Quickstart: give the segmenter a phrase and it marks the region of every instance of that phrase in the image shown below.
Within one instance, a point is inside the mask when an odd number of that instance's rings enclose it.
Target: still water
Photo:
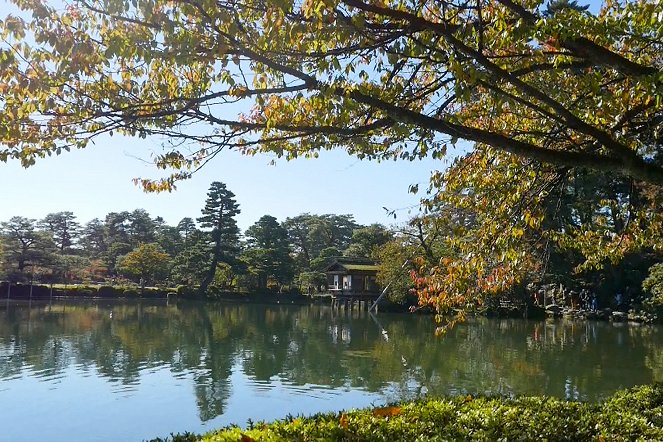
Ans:
[[[596,401],[623,387],[663,380],[663,328],[651,326],[630,326],[596,322],[547,322],[516,320],[473,320],[456,328],[443,338],[434,337],[432,319],[425,316],[354,313],[345,315],[326,306],[259,305],[147,302],[69,302],[36,303],[0,301],[0,441],[137,441],[184,431],[203,432],[232,423],[245,425],[249,418],[268,420],[293,415],[372,405],[429,394],[546,394],[564,398]]]

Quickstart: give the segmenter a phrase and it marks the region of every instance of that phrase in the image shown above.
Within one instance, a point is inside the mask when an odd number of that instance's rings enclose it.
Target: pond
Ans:
[[[146,302],[77,301],[34,303],[1,300],[0,313],[0,441],[138,441],[185,431],[202,432],[233,423],[246,426],[247,420],[269,420],[285,416],[368,406],[429,394],[547,394],[563,398],[596,401],[623,387],[663,380],[663,328],[595,322],[548,322],[511,319],[476,319],[458,326],[443,338],[434,337],[432,317],[419,315],[347,313],[319,305],[271,305]]]

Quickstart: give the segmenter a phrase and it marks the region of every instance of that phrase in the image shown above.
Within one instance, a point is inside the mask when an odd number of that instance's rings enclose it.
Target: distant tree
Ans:
[[[157,283],[163,281],[167,278],[170,261],[170,257],[157,243],[148,243],[140,245],[119,259],[117,266],[119,272],[124,275],[143,280],[144,283]]]
[[[131,244],[126,242],[121,242],[111,242],[110,243],[106,251],[103,253],[102,258],[103,262],[105,263],[111,274],[116,274],[118,269],[117,268],[118,261],[120,257],[130,252],[133,248]]]
[[[240,213],[239,206],[234,199],[235,195],[227,189],[225,184],[220,182],[213,182],[210,187],[205,205],[202,211],[203,216],[197,219],[203,229],[208,229],[211,246],[211,257],[208,267],[208,271],[200,284],[199,291],[201,295],[205,294],[209,285],[214,279],[218,264],[222,262],[231,265],[235,263],[239,250],[239,228],[234,217]]]
[[[302,272],[297,275],[294,281],[299,288],[302,293],[308,292],[309,289],[317,290],[321,287],[326,286],[327,280],[326,274],[322,272],[310,271]]]
[[[142,209],[136,209],[128,214],[127,218],[128,224],[126,229],[129,237],[129,242],[134,248],[140,244],[154,242],[156,239],[157,231],[157,225],[146,210]]]
[[[237,266],[232,266],[226,263],[222,262],[218,264],[213,281],[210,284],[210,291],[213,293],[218,290],[223,291],[227,291],[233,289],[237,274]]]
[[[305,213],[288,219],[282,224],[287,229],[291,245],[297,259],[301,264],[300,271],[305,271],[311,268],[311,261],[317,257],[323,249],[331,247],[341,250],[346,249],[350,244],[353,230],[360,227],[354,220],[352,215],[337,215],[333,214],[315,215]]]
[[[177,226],[177,228],[181,237],[185,247],[187,246],[190,237],[197,229],[195,222],[192,218],[186,217],[181,219]]]
[[[560,12],[562,12],[565,10],[573,10],[579,12],[583,12],[588,11],[589,5],[579,5],[576,0],[553,0],[548,3],[547,8],[543,11],[543,15],[547,17],[551,17]]]
[[[94,280],[93,275],[90,274],[89,269],[91,265],[91,262],[89,258],[83,256],[68,254],[58,254],[48,267],[51,273],[50,278],[52,282],[62,282],[67,283],[71,281],[77,281]]]
[[[3,239],[1,235],[0,236],[0,280],[6,278],[6,267],[4,253]]]
[[[327,266],[332,262],[333,258],[342,256],[342,254],[340,250],[334,247],[327,247],[322,249],[318,255],[311,262],[311,270],[315,272],[324,272]]]
[[[70,250],[74,245],[79,237],[81,226],[76,220],[76,216],[71,211],[62,211],[64,212],[51,213],[45,216],[39,223],[40,227],[51,234],[56,246],[60,253],[63,253]]]
[[[97,218],[94,218],[83,227],[81,234],[80,244],[85,254],[91,257],[98,257],[108,249],[108,238],[105,224]]]
[[[314,216],[307,213],[304,213],[291,218],[287,218],[282,225],[286,229],[292,249],[301,266],[301,270],[309,269],[312,256],[309,234],[310,230],[310,222]]]
[[[10,269],[14,268],[22,275],[28,266],[41,265],[47,265],[54,259],[55,245],[51,237],[48,233],[36,230],[36,220],[23,217],[15,216],[8,221],[0,223],[0,234],[2,235],[4,247],[4,261],[7,268],[7,273],[11,273]]]
[[[411,261],[418,251],[416,246],[408,243],[404,243],[402,238],[397,238],[381,246],[376,253],[375,257],[379,260],[379,269],[377,277],[377,282],[380,287],[387,289],[387,297],[391,302],[400,303],[404,302],[407,296],[414,288],[414,284],[410,276],[410,272],[415,269],[415,265]]]
[[[173,280],[178,283],[190,286],[197,286],[202,282],[209,271],[209,264],[211,260],[208,235],[200,231],[196,230],[189,233],[186,245],[181,252],[177,254],[173,260],[172,275]]]
[[[84,279],[87,279],[93,281],[106,279],[108,272],[108,268],[102,260],[93,258],[88,260],[88,263],[83,270]]]
[[[352,234],[351,243],[348,248],[344,251],[343,255],[350,257],[360,257],[371,258],[376,249],[393,239],[393,233],[380,224],[371,224],[371,225],[353,230]]]
[[[281,285],[291,282],[294,275],[293,262],[290,252],[288,234],[284,227],[280,225],[274,216],[264,215],[255,224],[249,227],[245,233],[247,240],[247,248],[241,258],[247,263],[248,271],[256,276],[258,284],[258,289],[266,289],[269,278]]]
[[[113,243],[119,243],[130,244],[129,229],[130,220],[129,219],[130,214],[126,211],[121,212],[111,212],[106,215],[104,223],[106,239],[108,246]]]
[[[182,251],[184,244],[183,239],[178,228],[173,226],[163,224],[157,226],[156,235],[156,241],[170,256],[175,256]]]
[[[391,301],[399,303],[405,302],[407,297],[417,286],[411,275],[422,267],[436,265],[442,260],[451,255],[451,253],[442,240],[443,235],[438,224],[425,218],[415,218],[399,230],[392,240],[376,248],[373,256],[379,263],[379,269],[377,277],[377,281],[380,286],[387,289],[387,296]]]
[[[309,238],[311,246],[311,254],[317,257],[324,248],[333,247],[339,250],[345,250],[351,243],[352,233],[355,229],[360,227],[354,220],[352,215],[347,214],[343,215],[329,214],[312,217],[309,222],[310,224]]]

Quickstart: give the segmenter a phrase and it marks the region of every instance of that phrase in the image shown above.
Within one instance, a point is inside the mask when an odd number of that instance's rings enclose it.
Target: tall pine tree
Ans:
[[[234,198],[234,193],[227,189],[225,184],[220,182],[213,182],[210,187],[204,208],[202,210],[203,216],[197,219],[203,229],[210,229],[208,233],[210,237],[211,253],[208,271],[201,283],[199,290],[201,296],[205,295],[210,284],[213,280],[219,263],[225,263],[233,265],[239,252],[239,228],[234,217],[240,213],[239,206]]]

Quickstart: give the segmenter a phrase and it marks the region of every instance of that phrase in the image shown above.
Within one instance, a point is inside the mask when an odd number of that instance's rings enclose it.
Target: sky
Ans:
[[[248,157],[232,151],[224,151],[189,180],[179,184],[173,193],[147,194],[131,182],[134,177],[162,177],[150,161],[150,152],[158,150],[159,140],[114,136],[98,140],[87,148],[39,160],[36,165],[24,170],[16,160],[0,164],[0,222],[16,216],[40,219],[49,213],[71,210],[82,224],[96,217],[103,219],[108,212],[144,208],[154,217],[162,216],[168,224],[174,225],[183,217],[199,217],[210,182],[223,181],[234,194],[242,212],[237,217],[238,225],[244,230],[266,213],[280,220],[306,212],[317,214],[352,214],[357,222],[364,224],[376,222],[387,225],[402,223],[417,213],[420,195],[413,195],[408,192],[409,185],[418,183],[421,190],[426,188],[431,170],[444,168],[446,163],[440,160],[372,162],[359,160],[342,151],[322,152],[319,159],[276,160],[276,165],[270,165],[273,158],[266,155]],[[397,219],[389,215],[383,207],[396,211]]]

